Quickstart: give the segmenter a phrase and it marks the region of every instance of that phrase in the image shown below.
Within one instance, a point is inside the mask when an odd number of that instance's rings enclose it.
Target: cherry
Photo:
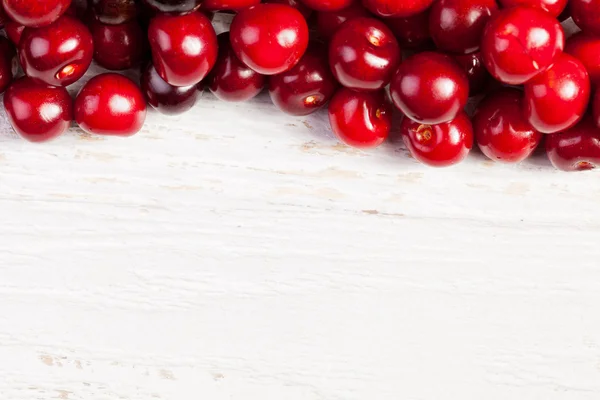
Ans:
[[[389,83],[400,61],[400,48],[391,30],[382,22],[373,18],[356,18],[348,21],[342,25],[334,35],[329,46],[329,61],[333,74],[340,83],[346,87],[357,90],[379,90]]]
[[[561,54],[553,66],[538,75],[525,84],[525,93],[526,117],[533,127],[542,133],[551,133],[565,130],[574,125],[582,118],[586,110],[590,96],[590,81],[584,66],[578,59],[566,54]]]
[[[93,53],[93,41],[90,32],[81,22],[71,17],[63,16],[51,25],[36,29],[27,28],[23,32],[19,45],[19,53],[20,61],[24,71],[28,76],[54,86],[67,86],[75,82],[83,76],[91,64]]]
[[[577,26],[583,31],[592,35],[600,35],[600,0],[571,0],[569,3],[571,15]]]
[[[487,96],[478,106],[472,120],[476,140],[483,153],[492,160],[509,163],[518,163],[529,157],[539,144],[542,138],[542,134],[533,128],[525,118],[522,112],[524,104],[524,95],[522,91],[512,88],[505,88]]]
[[[408,17],[422,12],[429,8],[433,2],[433,0],[401,0],[403,1],[395,0],[362,0],[364,6],[374,14],[381,17]]]
[[[263,88],[266,80],[265,76],[258,73],[248,67],[239,60],[231,47],[229,32],[225,32],[218,35],[219,51],[217,62],[207,79],[210,91],[218,98],[225,101],[239,102],[248,100],[259,94]]]
[[[472,96],[482,93],[485,89],[489,87],[493,80],[491,76],[483,64],[481,52],[475,52],[475,53],[460,55],[453,55],[454,59],[459,63],[467,75],[469,83],[469,95]]]
[[[600,131],[594,124],[592,118],[585,118],[576,125],[563,132],[558,132],[547,136],[546,143],[546,149],[548,157],[555,168],[565,171],[582,171],[597,168],[600,164]]]
[[[14,130],[22,137],[32,142],[41,142],[51,140],[67,131],[73,118],[73,101],[65,88],[52,86],[24,77],[14,82],[4,94],[4,106],[6,110],[8,119]]]
[[[600,38],[580,32],[568,38],[564,51],[573,56],[583,63],[589,75],[592,85],[596,86],[600,85]]]
[[[160,14],[151,20],[148,32],[152,54],[153,63],[159,74],[165,81],[174,86],[187,86],[196,84],[205,78],[216,62],[218,51],[217,37],[209,19],[200,12],[194,12],[184,15],[174,15]]]
[[[330,124],[333,131],[341,141],[351,146],[361,148],[371,148],[376,147],[383,143],[389,135],[392,122],[392,105],[387,94],[384,90],[365,92],[359,92],[346,88],[340,88],[333,97],[329,105],[328,111]]]
[[[202,3],[202,9],[209,11],[235,10],[239,10],[253,6],[258,4],[262,1],[258,0],[204,0]]]
[[[152,9],[156,11],[164,13],[183,14],[191,12],[199,8],[203,0],[143,0],[144,3]]]
[[[318,12],[316,21],[317,25],[317,30],[321,38],[328,41],[345,21],[363,17],[369,17],[372,15],[358,2],[354,2],[348,7],[341,10],[325,12]]]
[[[130,68],[140,63],[143,57],[146,46],[144,33],[138,22],[134,20],[122,24],[114,25],[104,24],[98,21],[93,20],[90,25],[94,43],[94,59],[97,63],[105,68],[112,70],[121,70]]]
[[[290,70],[269,78],[269,93],[274,104],[281,110],[289,114],[300,116],[310,114],[316,111],[331,99],[337,88],[337,83],[329,68],[326,57],[326,49],[318,45],[312,44],[299,63]]]
[[[429,23],[429,28],[432,38],[438,49],[449,52],[461,54],[471,53],[479,49],[482,34],[486,24],[492,14],[498,10],[498,7],[495,0],[437,0],[433,5],[430,12]]]
[[[15,63],[16,51],[13,45],[7,38],[0,36],[0,93],[2,93],[6,90],[13,80]]]
[[[556,18],[565,10],[568,0],[498,0],[503,8],[506,8],[518,6],[522,6],[541,9],[547,12],[552,16]]]
[[[413,48],[417,48],[427,43],[431,38],[429,27],[429,19],[430,9],[427,9],[426,11],[406,17],[385,18],[383,21],[392,31],[396,37],[399,43],[402,47]]]
[[[333,11],[338,11],[348,7],[356,0],[300,0],[310,8],[317,11],[326,11],[324,12]]]
[[[60,16],[64,14],[71,4],[71,0],[2,0],[2,4],[6,13],[12,20],[28,27],[39,27],[49,25],[58,20]]]
[[[0,2],[0,28],[4,27],[5,23],[10,20],[10,19],[4,10],[4,8],[2,4],[2,2]]]
[[[153,108],[166,115],[176,115],[181,114],[191,109],[194,105],[198,97],[198,91],[195,85],[184,87],[178,87],[170,85],[162,79],[152,64],[150,62],[143,70],[141,77],[141,89],[144,94],[147,101]]]
[[[308,27],[304,18],[300,12],[292,7],[279,4],[260,4],[239,12],[232,22],[230,32],[230,37],[233,49],[238,58],[252,69],[264,75],[273,75],[287,71],[296,65],[308,47]]]
[[[104,135],[129,136],[133,135],[141,130],[146,116],[146,102],[142,93],[136,84],[128,78],[115,73],[106,73],[95,76],[84,85],[75,99],[74,110],[75,121],[85,132]]]
[[[600,128],[600,91],[596,91],[594,94],[592,101],[592,110],[593,118],[595,122],[596,126]]]
[[[18,46],[23,32],[25,28],[25,26],[13,21],[7,21],[5,25],[5,31],[8,37],[15,46]]]
[[[447,167],[458,163],[465,159],[473,145],[473,129],[470,120],[465,112],[460,112],[454,119],[440,124],[423,124],[404,117],[400,128],[403,140],[406,146],[413,157],[424,164],[435,167]]]
[[[313,10],[307,6],[299,0],[265,0],[262,2],[267,3],[275,3],[287,5],[297,9],[304,17],[304,18],[308,20],[308,19],[312,14]]]
[[[101,23],[114,25],[121,24],[134,20],[137,16],[137,5],[135,0],[91,0],[92,6],[96,17]]]
[[[548,68],[562,51],[564,46],[564,32],[557,20],[542,10],[520,6],[501,10],[492,17],[484,30],[481,48],[485,66],[495,78],[504,83],[515,85],[525,83],[539,73]]]
[[[453,120],[466,104],[468,98],[469,86],[467,77],[459,65],[449,56],[433,52],[423,52],[410,57],[401,64],[391,82],[390,89],[394,103],[405,115],[414,120],[426,124],[437,124]]]

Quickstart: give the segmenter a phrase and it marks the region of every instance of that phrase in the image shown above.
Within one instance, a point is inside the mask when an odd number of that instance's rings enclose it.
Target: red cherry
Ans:
[[[140,63],[143,57],[145,48],[145,38],[144,33],[138,22],[135,20],[121,24],[115,25],[104,24],[96,20],[92,20],[90,27],[94,43],[94,60],[100,65],[109,70],[122,70],[130,68]]]
[[[594,94],[592,101],[592,109],[593,119],[595,122],[596,126],[600,128],[600,91],[597,90]]]
[[[2,4],[2,2],[0,2],[0,28],[3,27],[4,27],[5,23],[10,20],[10,19],[4,10],[4,8]]]
[[[202,4],[202,10],[212,11],[235,10],[241,10],[258,4],[262,1],[258,0],[204,0]]]
[[[478,145],[484,154],[492,160],[509,163],[518,163],[529,157],[539,144],[542,138],[542,134],[534,129],[522,114],[524,103],[524,94],[519,90],[511,88],[505,88],[487,96],[478,106],[472,120],[473,128]]]
[[[16,66],[15,63],[16,51],[13,45],[7,38],[0,36],[0,93],[4,92],[12,82],[14,74],[13,73]]]
[[[429,52],[423,52],[410,57],[401,64],[392,80],[390,88],[394,104],[406,115],[416,121],[427,124],[437,124],[452,120],[463,108],[468,100],[469,86],[467,77],[458,64],[450,57],[439,53]]]
[[[427,43],[431,38],[429,27],[429,19],[430,9],[428,9],[423,12],[406,17],[386,18],[382,20],[392,31],[396,37],[399,43],[402,47],[413,48],[417,48]]]
[[[178,87],[170,85],[161,78],[152,64],[150,62],[143,70],[141,77],[141,89],[150,105],[155,109],[165,115],[176,115],[181,114],[191,109],[196,102],[198,95],[198,91],[195,85],[184,87]]]
[[[326,11],[324,12],[333,11],[338,11],[348,7],[356,0],[300,0],[310,8],[317,11]]]
[[[523,7],[516,7],[498,11],[488,23],[483,33],[482,46],[482,52],[485,66],[495,78],[505,83],[515,85],[525,83],[539,73],[548,68],[562,51],[564,46],[564,32],[557,20],[542,10]]]
[[[596,35],[600,35],[600,0],[571,0],[569,3],[571,15],[574,21],[581,30],[589,34]]]
[[[153,10],[161,13],[182,14],[189,13],[199,8],[203,0],[143,0],[143,2]]]
[[[408,17],[422,12],[429,8],[433,2],[433,0],[401,0],[403,1],[395,0],[362,0],[364,6],[374,14],[381,17]]]
[[[427,165],[435,167],[447,167],[458,163],[464,160],[470,151],[473,145],[473,130],[470,120],[465,112],[460,112],[455,118],[447,122],[433,125],[416,122],[408,118],[404,118],[400,128],[404,143],[414,158]]]
[[[6,13],[12,20],[28,27],[39,27],[49,25],[58,20],[60,16],[65,13],[71,4],[71,0],[2,0],[2,4]]]
[[[384,23],[373,18],[356,18],[343,24],[334,35],[329,46],[329,61],[333,74],[340,83],[346,87],[357,90],[379,90],[389,83],[400,61],[400,48],[392,32]]]
[[[333,97],[329,105],[328,111],[330,124],[333,131],[341,141],[351,146],[359,148],[371,148],[376,147],[383,143],[389,135],[392,122],[392,105],[388,96],[384,90],[365,92],[358,92],[345,88],[340,88]]]
[[[565,52],[573,56],[583,63],[589,75],[592,85],[596,86],[600,84],[600,38],[580,32],[572,36],[566,41]]]
[[[286,5],[290,6],[296,9],[303,15],[305,19],[308,19],[311,15],[313,11],[312,9],[307,6],[299,0],[265,0],[262,2],[267,3],[274,3]]]
[[[526,117],[534,128],[543,133],[551,133],[565,130],[574,125],[582,118],[586,110],[590,96],[590,81],[584,66],[578,59],[566,54],[561,54],[557,59],[554,65],[525,84]]]
[[[546,141],[546,149],[548,157],[555,168],[565,171],[582,171],[597,168],[600,164],[600,131],[594,124],[591,118],[584,118],[575,126],[563,132],[559,132],[548,135]]]
[[[73,101],[65,88],[52,86],[24,77],[14,82],[4,94],[4,106],[6,110],[8,119],[14,130],[22,137],[32,142],[41,142],[51,140],[67,131],[73,118]]]
[[[92,8],[97,19],[104,24],[113,24],[111,25],[122,24],[134,20],[137,16],[137,5],[135,0],[91,0]]]
[[[200,12],[193,12],[185,15],[176,15],[160,14],[151,20],[148,32],[154,65],[161,77],[170,84],[176,86],[187,86],[196,84],[205,78],[216,62],[218,51],[217,37],[210,20]]]
[[[569,0],[498,0],[503,8],[506,8],[518,6],[522,6],[541,9],[547,12],[551,15],[556,18],[564,11]]]
[[[5,31],[8,37],[15,46],[18,46],[23,32],[25,28],[25,26],[13,21],[7,21],[5,25]]]
[[[326,49],[313,44],[297,65],[290,70],[269,78],[269,91],[271,99],[276,106],[286,113],[299,116],[311,114],[316,111],[329,101],[334,94],[338,86],[336,81],[330,70],[326,57]]]
[[[438,49],[449,52],[463,54],[471,53],[479,49],[482,34],[486,24],[492,14],[499,10],[495,0],[437,0],[433,5],[430,12],[429,23],[429,28],[432,38]]]
[[[321,38],[327,41],[331,39],[331,38],[344,22],[354,19],[364,17],[369,17],[372,15],[358,1],[348,7],[338,11],[322,12],[317,12],[317,30]]]
[[[252,69],[264,75],[274,75],[288,70],[298,63],[308,46],[308,27],[304,18],[300,12],[292,7],[279,4],[260,4],[253,7],[240,11],[232,22],[230,32],[232,47],[238,58]]]
[[[231,47],[230,37],[228,31],[218,35],[219,53],[217,61],[207,80],[209,88],[214,95],[221,100],[236,102],[247,101],[259,94],[263,88],[266,80],[265,76],[258,73],[248,67],[240,61],[234,53]]]
[[[24,30],[19,45],[19,51],[20,61],[24,71],[28,76],[54,86],[67,86],[79,80],[85,73],[91,64],[93,53],[93,42],[92,37],[85,25],[72,17],[64,16],[51,25],[36,29],[28,28]]]
[[[459,63],[467,75],[469,83],[469,95],[472,96],[482,93],[487,88],[488,88],[493,80],[491,76],[483,64],[481,52],[470,53],[472,54],[458,55],[453,55],[454,59]]]
[[[83,86],[76,98],[74,108],[75,121],[85,132],[103,135],[130,136],[140,131],[146,118],[146,102],[142,93],[136,84],[124,76],[114,73],[106,73],[95,76]]]

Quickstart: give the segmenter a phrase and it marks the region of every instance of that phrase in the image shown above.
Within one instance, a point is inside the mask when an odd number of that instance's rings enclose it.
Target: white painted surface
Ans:
[[[143,133],[130,139],[92,137],[75,131],[47,145],[32,145],[14,137],[2,117],[0,143],[0,400],[70,399],[191,400],[480,400],[597,400],[600,396],[600,180],[597,173],[566,174],[554,171],[542,154],[519,166],[496,165],[477,154],[456,168],[439,170],[417,165],[397,142],[368,153],[347,148],[331,137],[323,113],[303,119],[280,115],[263,95],[250,104],[222,104],[207,94],[190,114],[170,119],[151,113]]]

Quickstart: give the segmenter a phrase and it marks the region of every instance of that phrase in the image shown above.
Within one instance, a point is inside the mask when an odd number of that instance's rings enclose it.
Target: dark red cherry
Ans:
[[[356,2],[348,7],[338,11],[320,12],[317,13],[317,30],[321,38],[327,41],[331,39],[331,38],[344,22],[354,19],[364,17],[370,17],[371,15],[360,2]]]
[[[101,23],[114,25],[121,24],[134,20],[137,16],[137,5],[135,0],[91,0],[93,10],[96,17]]]
[[[16,51],[12,43],[7,38],[0,36],[0,93],[3,93],[11,83],[13,79],[16,65],[15,60],[16,55]]]
[[[550,68],[536,76],[525,84],[525,103],[526,107],[525,114],[527,119],[534,128],[543,133],[551,133],[565,130],[574,125],[582,118],[587,108],[590,96],[590,81],[584,66],[579,60],[567,54],[561,54]]]
[[[592,109],[593,119],[597,127],[600,128],[600,91],[596,90],[592,99]]]
[[[292,7],[279,4],[260,4],[240,11],[232,21],[230,32],[232,47],[238,58],[252,69],[264,75],[274,75],[288,70],[298,63],[308,46],[308,25],[300,12]]]
[[[524,95],[522,91],[512,88],[505,88],[493,93],[489,94],[478,106],[472,120],[476,140],[483,153],[492,160],[509,163],[518,163],[529,157],[539,144],[542,138],[542,134],[534,129],[524,116],[522,111],[524,107]]]
[[[231,44],[228,31],[218,35],[219,53],[217,61],[207,80],[209,88],[214,95],[218,98],[225,101],[239,102],[249,100],[259,94],[265,85],[266,78],[248,67],[239,60],[231,48]]]
[[[170,115],[176,115],[181,114],[191,109],[194,105],[198,97],[198,91],[195,85],[184,87],[178,87],[170,85],[161,78],[152,64],[150,62],[143,70],[141,77],[141,89],[144,94],[146,99],[151,106],[163,114]]]
[[[10,19],[4,10],[4,8],[2,4],[2,2],[0,2],[0,28],[4,27],[5,23],[10,20]]]
[[[374,14],[381,17],[408,17],[422,12],[429,8],[433,2],[433,0],[362,0],[364,6]]]
[[[199,8],[203,0],[142,0],[145,4],[154,10],[162,13],[183,14],[191,12]]]
[[[36,29],[26,27],[19,43],[19,51],[20,61],[24,71],[28,76],[54,86],[67,86],[75,82],[83,76],[91,64],[93,53],[93,42],[92,37],[85,25],[72,17],[64,16],[51,25]]]
[[[94,43],[94,60],[103,67],[110,70],[121,70],[128,69],[139,64],[142,60],[146,46],[144,33],[136,19],[122,24],[114,25],[104,24],[94,19],[90,25]]]
[[[503,8],[506,8],[518,6],[522,6],[536,8],[541,9],[547,12],[551,15],[556,18],[565,10],[568,0],[498,0]]]
[[[515,7],[501,10],[492,17],[484,30],[481,48],[485,66],[492,75],[501,82],[513,85],[523,84],[550,66],[562,51],[564,46],[564,32],[558,21],[543,10],[523,7]]]
[[[340,88],[330,101],[328,112],[332,130],[341,141],[351,146],[361,148],[373,148],[383,143],[389,135],[392,122],[392,105],[387,94],[384,90],[365,92],[359,92],[346,88]]]
[[[14,130],[22,137],[32,142],[41,142],[51,140],[67,131],[73,118],[73,101],[65,88],[52,86],[24,77],[14,82],[4,94],[4,106],[6,110],[8,119]]]
[[[377,90],[386,86],[390,81],[401,59],[400,49],[396,39],[390,29],[382,22],[373,18],[358,18],[347,21],[339,28],[331,40],[329,47],[329,62],[334,75],[343,86],[357,90]]]
[[[269,93],[274,104],[281,110],[289,114],[298,116],[311,114],[316,111],[329,101],[334,94],[338,86],[336,81],[331,72],[326,57],[326,49],[313,43],[297,65],[290,70],[283,73],[269,77]]]
[[[310,8],[317,11],[323,11],[327,12],[332,11],[338,11],[348,7],[356,0],[300,0]]]
[[[471,53],[479,49],[482,34],[486,24],[492,14],[499,10],[495,0],[437,0],[431,8],[429,22],[429,29],[432,38],[438,49],[452,53],[463,54]]]
[[[564,51],[578,59],[585,67],[589,75],[592,85],[596,86],[600,85],[600,38],[580,32],[570,37],[567,41]]]
[[[303,15],[305,19],[309,20],[308,19],[312,14],[313,10],[307,6],[299,0],[264,0],[263,3],[274,3],[286,5],[290,6],[296,9]]]
[[[8,37],[15,46],[18,46],[23,32],[25,28],[25,26],[13,21],[7,21],[5,25],[5,31]]]
[[[546,149],[548,157],[555,168],[565,171],[582,171],[597,168],[600,164],[600,131],[594,124],[592,118],[584,118],[575,126],[565,131],[551,134],[546,137]]]
[[[161,14],[152,19],[148,31],[154,66],[165,81],[174,86],[187,86],[196,84],[205,78],[215,64],[218,52],[218,47],[216,34],[210,20],[200,12],[193,12],[185,15],[174,15]]]
[[[396,37],[401,47],[412,48],[418,48],[427,43],[431,38],[429,27],[429,19],[430,9],[428,9],[423,12],[406,17],[385,18],[383,21],[392,31]]]
[[[569,5],[572,18],[579,28],[586,33],[593,35],[600,35],[600,0],[570,0]]]
[[[74,110],[75,121],[86,132],[96,134],[122,136],[130,136],[140,131],[146,118],[146,101],[142,93],[136,84],[128,78],[116,73],[105,73],[94,77],[84,85],[75,99]]]
[[[401,64],[391,82],[390,89],[394,103],[405,115],[414,120],[427,124],[437,124],[452,120],[464,107],[468,99],[469,87],[467,76],[458,64],[449,56],[433,52],[423,52],[410,57]]]
[[[204,0],[202,3],[202,9],[208,11],[222,11],[227,10],[238,11],[258,4],[262,1],[258,0]]]
[[[432,125],[419,123],[407,118],[403,119],[400,130],[405,144],[407,148],[413,157],[424,164],[435,167],[447,167],[458,163],[464,160],[470,151],[473,145],[473,130],[470,120],[465,112],[460,112],[455,118],[447,122]]]
[[[491,76],[483,64],[481,52],[473,52],[475,53],[460,55],[453,55],[454,59],[459,63],[467,75],[469,83],[469,95],[474,96],[483,92],[488,88],[493,80]]]
[[[2,4],[6,13],[12,20],[28,27],[39,27],[49,25],[56,21],[59,17],[65,13],[71,4],[71,0],[2,0]]]

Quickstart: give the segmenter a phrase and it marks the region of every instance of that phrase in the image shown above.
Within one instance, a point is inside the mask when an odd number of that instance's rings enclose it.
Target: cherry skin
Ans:
[[[446,167],[459,163],[465,159],[473,146],[473,129],[470,120],[465,112],[460,112],[454,119],[440,124],[422,124],[407,118],[403,119],[400,129],[404,143],[413,157],[424,164],[435,167]]]
[[[25,139],[32,142],[42,142],[50,140],[62,134],[67,131],[73,118],[73,101],[65,88],[52,86],[24,77],[14,82],[4,94],[4,106],[6,110],[8,119],[14,130]]]
[[[330,70],[326,57],[326,49],[313,43],[298,64],[290,70],[283,73],[269,77],[269,94],[274,104],[282,111],[292,115],[301,116],[310,114],[316,111],[329,101],[334,94],[338,86],[336,81]]]
[[[22,35],[25,28],[25,26],[13,21],[7,21],[5,27],[5,31],[8,37],[15,46],[18,46]]]
[[[5,23],[10,20],[10,19],[4,10],[4,8],[2,4],[2,2],[0,2],[0,28],[4,27]]]
[[[51,25],[36,29],[26,28],[23,32],[19,45],[20,62],[26,75],[54,86],[67,86],[77,81],[85,74],[91,63],[93,55],[93,39],[85,25],[72,17],[64,16]]]
[[[469,83],[469,95],[474,96],[483,93],[491,84],[493,80],[491,76],[483,64],[481,52],[473,52],[475,53],[460,55],[454,55],[453,57],[461,66],[467,75]]]
[[[228,32],[224,32],[218,36],[219,52],[217,61],[207,80],[209,88],[216,97],[223,101],[240,102],[250,100],[260,93],[265,85],[266,80],[265,76],[258,73],[248,67],[239,60],[231,47],[230,37]]]
[[[569,3],[570,10],[573,20],[579,28],[586,33],[593,35],[600,35],[600,0],[571,0]]]
[[[431,38],[429,27],[429,19],[430,9],[426,10],[426,11],[406,17],[385,18],[383,21],[392,31],[396,37],[401,47],[411,48],[417,48],[427,43]]]
[[[582,32],[580,32],[568,38],[565,48],[565,52],[573,56],[583,63],[589,75],[592,85],[596,87],[600,84],[600,38],[588,35]]]
[[[302,14],[293,7],[279,4],[260,4],[239,12],[232,22],[230,32],[230,38],[234,52],[241,61],[254,70],[264,75],[275,75],[286,71],[296,65],[308,47],[308,26]]]
[[[202,9],[208,11],[238,10],[246,8],[259,4],[262,1],[258,0],[204,0],[202,3]]]
[[[305,5],[314,10],[327,12],[334,11],[338,11],[348,7],[356,0],[301,0]]]
[[[546,149],[548,157],[555,168],[564,171],[583,171],[597,168],[600,164],[600,131],[595,125],[591,118],[584,118],[575,126],[565,131],[548,135],[546,142]]]
[[[343,86],[357,90],[379,90],[389,83],[401,59],[400,48],[391,30],[382,22],[373,18],[357,18],[346,22],[340,27],[331,40],[329,47],[329,62],[333,73],[336,78]]]
[[[307,6],[299,0],[265,0],[262,2],[267,3],[274,3],[286,5],[290,6],[298,10],[304,17],[304,18],[308,20],[308,19],[312,14],[313,10]]]
[[[145,4],[155,11],[163,13],[182,14],[188,13],[193,11],[199,8],[203,0],[142,0]]]
[[[85,131],[92,134],[123,136],[130,136],[140,131],[146,118],[146,101],[142,93],[136,84],[128,78],[116,73],[106,73],[95,76],[84,85],[75,99],[74,110],[75,121]]]
[[[135,20],[121,24],[115,25],[104,24],[94,19],[90,25],[92,35],[94,43],[94,60],[103,67],[110,70],[121,70],[128,69],[140,63],[142,60],[146,46],[144,33],[138,22]]]
[[[2,4],[6,13],[13,21],[26,26],[35,28],[49,25],[58,20],[68,9],[72,0],[44,0],[40,1],[30,0],[2,0]]]
[[[434,0],[401,0],[403,1],[395,0],[362,0],[364,6],[374,14],[380,17],[408,17],[422,12],[429,8],[432,4]]]
[[[600,128],[600,91],[596,91],[594,94],[592,101],[592,111],[593,119],[597,127]]]
[[[200,12],[194,12],[184,15],[174,15],[160,14],[151,20],[148,32],[152,54],[153,63],[159,74],[165,81],[174,86],[187,86],[196,84],[205,78],[216,62],[218,51],[217,37],[210,20]]]
[[[184,87],[178,87],[170,85],[161,78],[152,64],[148,62],[148,65],[144,68],[140,79],[141,83],[141,89],[150,105],[159,112],[166,115],[176,115],[181,114],[191,109],[195,104],[198,97],[198,91],[195,85]]]
[[[552,16],[556,18],[564,11],[567,5],[568,0],[498,0],[503,8],[508,8],[518,6],[522,6],[541,9],[547,12]]]
[[[499,11],[491,18],[484,30],[481,47],[485,66],[496,79],[504,83],[514,85],[523,84],[550,66],[562,51],[564,46],[564,32],[558,21],[547,13],[538,9],[522,7],[514,7]]]
[[[590,81],[584,66],[578,59],[566,54],[561,54],[552,67],[541,73],[525,84],[525,103],[526,107],[525,114],[527,119],[534,128],[543,133],[552,133],[565,130],[574,125],[581,119],[586,111],[590,96]]]
[[[340,88],[333,97],[329,105],[328,111],[331,128],[338,138],[344,143],[357,148],[374,148],[383,143],[389,135],[391,129],[393,108],[388,96],[384,90],[365,92],[359,92],[346,88]]]
[[[0,36],[0,93],[2,93],[6,90],[13,80],[14,74],[13,75],[15,64],[16,50],[10,40],[4,37]]]
[[[329,41],[344,22],[354,19],[364,17],[370,17],[371,15],[360,2],[355,2],[348,7],[338,11],[320,12],[317,13],[317,30],[321,38],[327,41]]]
[[[438,124],[452,120],[464,107],[468,99],[469,85],[467,76],[458,64],[449,56],[433,52],[423,52],[410,57],[401,64],[391,82],[390,89],[393,102],[405,115],[414,120],[426,124]]]
[[[467,54],[478,50],[484,28],[491,15],[497,11],[498,7],[495,0],[437,0],[433,5],[430,12],[429,23],[429,28],[432,38],[438,49],[448,52],[462,54]]]
[[[114,25],[126,23],[133,20],[137,17],[137,4],[135,0],[91,0],[92,8],[96,17],[101,23]]]
[[[524,104],[524,95],[522,91],[512,88],[504,88],[487,96],[478,106],[472,120],[475,137],[480,149],[489,158],[495,161],[510,163],[518,163],[529,157],[539,144],[543,136],[539,131],[535,130],[525,118],[522,112]]]

